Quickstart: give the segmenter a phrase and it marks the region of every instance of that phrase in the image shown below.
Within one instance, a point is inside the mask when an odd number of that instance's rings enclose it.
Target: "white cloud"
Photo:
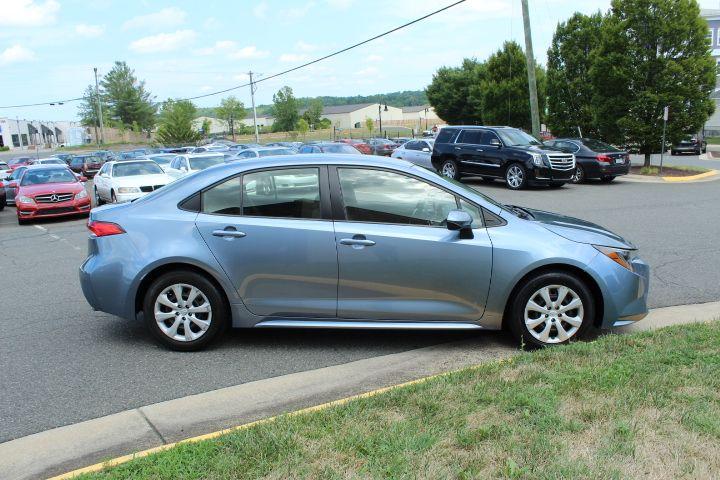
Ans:
[[[379,73],[379,69],[375,67],[371,66],[370,66],[356,72],[356,75],[363,76],[375,75]]]
[[[302,41],[298,41],[295,45],[295,49],[299,51],[306,52],[310,52],[314,51],[318,49],[317,45],[307,43]]]
[[[279,15],[286,20],[290,20],[292,21],[300,19],[304,17],[315,5],[315,1],[311,1],[302,5],[285,9],[280,11]]]
[[[253,13],[256,17],[261,18],[265,18],[267,14],[268,8],[268,4],[263,1],[260,2],[260,3],[256,5],[253,9]]]
[[[302,62],[308,60],[308,56],[304,54],[288,53],[280,55],[279,60],[280,62],[289,63],[293,63]]]
[[[133,29],[151,29],[156,30],[174,27],[185,23],[187,16],[186,12],[176,7],[168,7],[154,13],[137,16],[123,23],[122,27],[124,30]]]
[[[233,59],[247,59],[262,58],[268,56],[270,52],[258,50],[256,46],[247,46],[234,51],[228,56]]]
[[[208,92],[213,90],[213,87],[206,85],[202,86],[200,88],[201,93],[202,92]]]
[[[198,55],[204,55],[202,56],[212,55],[223,52],[227,52],[236,48],[237,46],[236,42],[231,40],[222,40],[220,41],[216,41],[213,46],[199,49],[194,52]]]
[[[382,56],[374,54],[373,54],[366,56],[364,60],[371,63],[383,61],[384,59]]]
[[[354,0],[325,0],[326,2],[330,7],[343,10],[349,8],[354,2]]]
[[[41,3],[37,3],[32,0],[11,0],[8,2],[2,1],[3,12],[0,16],[0,26],[17,27],[31,27],[48,25],[56,22],[56,15],[60,8],[60,4],[55,0],[47,0]]]
[[[192,30],[179,30],[173,33],[165,33],[144,37],[134,41],[130,45],[130,49],[139,53],[150,53],[167,52],[175,50],[192,42],[196,37],[196,33]]]
[[[8,65],[13,63],[17,63],[31,61],[35,59],[35,53],[31,50],[18,44],[9,47],[0,53],[0,65]]]
[[[79,35],[85,37],[97,37],[102,35],[105,30],[104,26],[97,25],[77,24],[75,27],[75,32]]]

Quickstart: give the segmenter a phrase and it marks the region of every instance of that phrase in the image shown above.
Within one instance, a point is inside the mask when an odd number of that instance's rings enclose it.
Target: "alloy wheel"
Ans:
[[[519,188],[523,184],[524,178],[524,173],[520,167],[516,165],[511,165],[508,169],[506,175],[506,180],[511,188]]]
[[[154,318],[160,330],[171,339],[182,342],[190,342],[198,339],[203,336],[210,326],[212,319],[211,305],[206,295],[199,288],[186,284],[173,284],[162,290],[156,299],[154,306]]]
[[[583,169],[580,165],[576,165],[576,169],[571,178],[571,182],[576,184],[581,183],[584,181],[584,173]]]
[[[442,169],[441,172],[443,176],[454,179],[456,175],[456,170],[455,165],[451,162],[446,162],[442,165]]]
[[[582,325],[584,317],[584,308],[582,300],[574,290],[562,285],[549,285],[541,288],[531,295],[525,307],[524,314],[524,322],[529,333],[536,339],[545,344],[561,343],[573,337],[578,331]]]

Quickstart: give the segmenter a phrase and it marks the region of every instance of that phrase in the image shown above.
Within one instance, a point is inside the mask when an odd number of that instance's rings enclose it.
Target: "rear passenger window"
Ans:
[[[436,138],[436,142],[439,143],[447,143],[451,141],[454,136],[457,132],[457,130],[453,129],[443,128],[445,129],[441,129]]]
[[[463,130],[457,142],[457,143],[476,144],[481,144],[482,134],[483,136],[483,130]]]
[[[248,216],[308,219],[321,219],[319,177],[319,170],[315,168],[303,168],[301,169],[293,169],[273,170],[251,173],[243,176],[243,193],[242,214]]]
[[[202,209],[203,213],[223,215],[241,215],[241,200],[240,177],[234,177],[207,190],[202,195]]]

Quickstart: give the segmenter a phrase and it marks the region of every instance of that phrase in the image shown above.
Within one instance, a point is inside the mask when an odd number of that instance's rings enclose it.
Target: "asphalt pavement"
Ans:
[[[0,386],[0,442],[45,430],[153,403],[238,384],[468,338],[468,334],[385,332],[289,331],[232,331],[208,351],[189,353],[170,352],[156,345],[142,325],[90,310],[81,293],[76,271],[85,256],[87,236],[84,219],[48,221],[21,227],[16,224],[14,207],[0,213],[0,270],[3,274],[2,311],[0,318]],[[720,263],[720,182],[688,184],[657,184],[631,183],[620,180],[610,185],[595,183],[558,189],[535,189],[511,193],[500,184],[472,183],[479,189],[501,201],[559,212],[597,222],[634,241],[652,268],[650,307],[655,307],[720,300],[720,282],[716,281]]]

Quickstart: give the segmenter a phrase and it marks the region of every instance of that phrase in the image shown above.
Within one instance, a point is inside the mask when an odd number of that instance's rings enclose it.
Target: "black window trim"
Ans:
[[[330,190],[332,205],[333,221],[339,221],[351,223],[361,223],[400,226],[405,226],[446,229],[446,226],[438,225],[419,225],[402,223],[373,222],[348,220],[344,208],[339,178],[338,169],[345,168],[373,170],[383,171],[401,175],[405,175],[430,185],[454,196],[457,210],[461,210],[459,200],[461,199],[467,203],[477,208],[482,212],[483,207],[475,202],[443,186],[429,181],[421,177],[411,173],[383,167],[346,164],[334,164],[329,166],[330,186]],[[472,229],[478,229],[485,228],[484,215],[481,220],[483,224]]]

